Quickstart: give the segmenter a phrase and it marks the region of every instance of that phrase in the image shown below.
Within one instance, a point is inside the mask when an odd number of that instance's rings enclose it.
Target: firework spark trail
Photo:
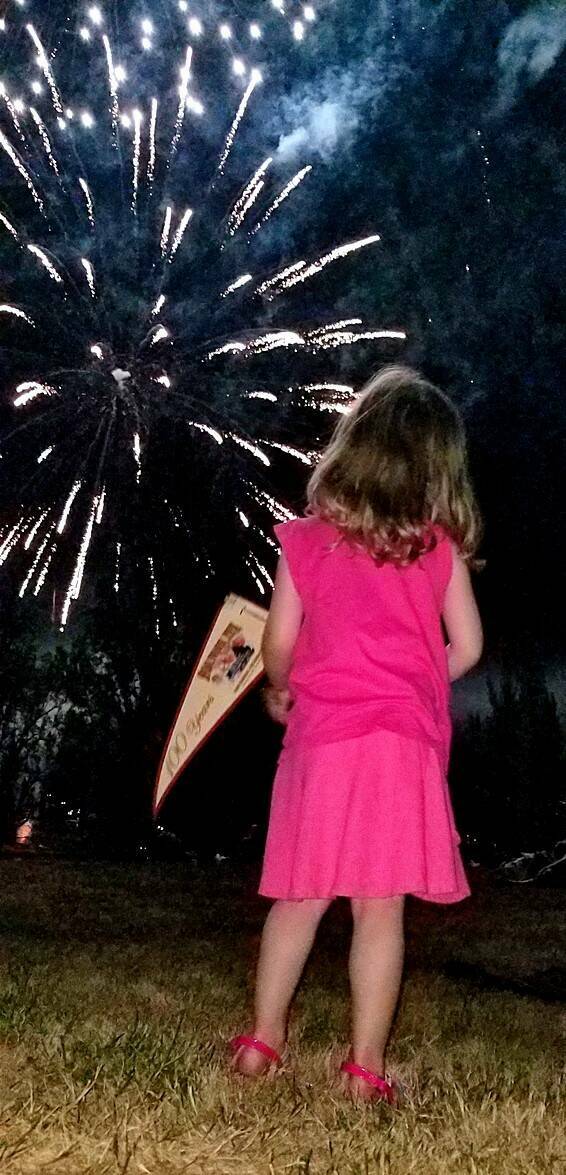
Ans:
[[[21,585],[19,592],[19,597],[23,598],[32,579],[53,533],[55,526],[54,521],[49,528],[45,537],[39,548],[24,580]]]
[[[149,143],[147,169],[147,179],[151,189],[155,175],[156,151],[156,133],[157,119],[158,103],[156,98],[152,98],[149,129]]]
[[[263,451],[256,445],[233,433],[229,434],[231,438],[236,444],[250,452],[254,456],[265,465],[269,467],[271,463],[269,459]]]
[[[30,326],[35,327],[35,323],[24,311],[17,307],[7,304],[0,304],[0,313],[8,314],[26,321]]]
[[[37,533],[50,510],[46,509],[42,513],[32,528],[27,537],[24,544],[24,549],[29,550]]]
[[[28,251],[38,258],[40,262],[44,267],[53,281],[59,284],[63,284],[63,279],[49,258],[41,248],[34,244],[28,244],[27,247]]]
[[[136,484],[140,485],[142,467],[141,466],[141,442],[139,433],[135,433],[133,437],[133,452],[136,465]]]
[[[15,228],[4,214],[0,211],[0,223],[2,223],[7,230],[14,238],[17,242],[19,240],[17,232]]]
[[[151,317],[157,316],[164,305],[166,300],[165,295],[161,294],[158,298],[156,302],[151,311]]]
[[[15,130],[24,145],[26,142],[26,138],[18,118],[16,110],[2,82],[0,82],[0,96],[2,96],[11,118]]]
[[[84,534],[73,574],[64,603],[61,615],[61,632],[65,628],[72,599],[78,599],[80,593],[88,551],[92,535],[98,504],[98,497],[94,496],[89,517]]]
[[[245,392],[243,398],[264,400],[272,402],[277,402],[278,398],[276,394],[270,392],[257,390],[257,391]]]
[[[221,298],[225,298],[253,280],[253,274],[247,273],[240,276],[227,287],[221,294]]]
[[[66,501],[61,516],[57,525],[57,533],[62,534],[65,529],[73,503],[82,486],[82,481],[79,480],[74,483]]]
[[[117,595],[119,591],[120,571],[121,543],[117,541],[116,546],[116,560],[115,565],[114,590]]]
[[[111,108],[112,128],[115,139],[117,140],[119,112],[119,106],[117,88],[117,80],[114,65],[111,45],[108,37],[105,33],[102,38],[106,56],[108,72],[109,89],[111,98]]]
[[[239,227],[241,226],[245,219],[249,210],[253,207],[265,185],[264,180],[259,180],[240,209],[238,213],[233,219],[228,230],[230,236],[234,236]]]
[[[79,176],[78,182],[84,194],[87,209],[87,213],[90,225],[94,229],[95,225],[94,210],[92,199],[88,185],[85,179]]]
[[[50,89],[54,106],[57,114],[63,116],[64,112],[61,98],[46,54],[40,39],[33,25],[27,24],[26,29],[34,44],[37,51],[38,59],[38,63],[43,72]]]
[[[297,172],[282,190],[265,212],[262,218],[256,224],[251,231],[250,236],[257,234],[263,226],[270,218],[273,214],[303,180],[312,169],[312,165],[307,165]]]
[[[256,86],[260,80],[259,72],[254,70],[239,106],[225,142],[225,145],[218,164],[218,172],[222,175],[225,169],[225,166],[231,151],[237,131],[244,115],[249,101]]]
[[[240,352],[244,352],[246,349],[246,344],[236,341],[231,341],[214,349],[207,354],[206,359],[210,360],[221,355]]]
[[[141,111],[137,109],[133,111],[134,132],[133,145],[133,166],[132,189],[132,196],[131,209],[134,215],[137,216],[138,188],[141,141],[141,126],[142,118]]]
[[[309,265],[285,279],[272,294],[277,294],[290,289],[297,284],[304,282],[309,278],[317,275],[329,264],[354,252],[379,242],[381,238],[377,233],[362,239],[338,246]]]
[[[101,524],[104,510],[105,506],[106,492],[106,488],[104,486],[98,502],[98,506],[96,514],[96,524],[99,525]]]
[[[303,451],[282,443],[271,441],[263,438],[261,443],[278,450],[286,454],[294,457],[306,465],[311,466],[313,462],[310,455]]]
[[[29,191],[34,201],[41,211],[44,212],[44,204],[42,199],[35,187],[29,173],[20,159],[14,147],[4,133],[0,130],[0,145],[7,154],[18,172],[24,180]]]
[[[288,266],[263,282],[256,288],[256,293],[261,295],[265,293],[273,287],[291,275],[306,267],[306,263],[303,259]]]
[[[0,546],[0,566],[4,564],[16,544],[21,536],[22,527],[26,527],[27,519],[26,515],[22,515],[9,531],[7,535]]]
[[[187,47],[185,61],[181,73],[181,82],[179,90],[179,103],[172,141],[170,147],[168,165],[169,166],[173,156],[177,150],[181,135],[186,110],[188,87],[191,73],[192,51],[192,47]]]
[[[60,179],[60,174],[58,164],[53,152],[52,145],[50,140],[44,123],[36,109],[30,106],[30,112],[40,135],[49,163],[56,176]]]
[[[44,584],[54,554],[57,548],[57,544],[53,543],[51,547],[47,558],[43,566],[40,571],[34,591],[34,596],[38,596]]]
[[[40,464],[44,462],[51,454],[54,450],[54,445],[49,446],[40,453],[37,459],[37,463]]]
[[[266,491],[260,490],[252,483],[247,482],[247,487],[251,495],[258,505],[262,506],[268,509],[277,520],[282,521],[290,521],[296,519],[297,515],[290,510]]]
[[[16,388],[17,395],[13,402],[14,407],[21,407],[32,401],[40,396],[54,396],[58,395],[57,389],[49,385],[34,381],[25,381]]]
[[[85,269],[87,280],[92,298],[95,299],[96,293],[94,271],[93,267],[90,261],[85,258],[81,258],[81,263]]]
[[[353,325],[359,325],[363,322],[361,318],[352,318],[348,319],[344,319],[329,323],[310,331],[308,335],[309,341],[320,335],[326,334],[330,332],[341,330]]]
[[[274,582],[269,572],[256,556],[254,552],[250,552],[252,558],[258,570],[264,577],[271,588],[275,587],[274,586]]]
[[[156,329],[151,339],[150,344],[152,346],[156,345],[160,342],[163,341],[169,337],[169,332],[163,325],[159,325]]]
[[[163,257],[165,256],[167,249],[170,233],[172,217],[172,206],[167,206],[165,213],[161,237],[160,244],[161,253]]]
[[[203,423],[191,420],[187,423],[192,427],[207,434],[215,440],[218,445],[222,445],[224,439],[219,431]]]
[[[406,340],[406,332],[393,330],[368,330],[357,332],[344,330],[329,333],[314,340],[313,350],[322,350],[331,349],[346,345],[350,346],[358,342],[380,339]]]
[[[259,166],[250,179],[244,188],[241,194],[235,202],[228,216],[228,222],[230,223],[240,210],[242,206],[248,198],[251,192],[263,177],[273,161],[272,156],[268,156]]]
[[[246,564],[250,572],[251,576],[260,592],[260,594],[265,595],[265,587],[261,580],[257,574],[252,561],[252,556],[250,552],[250,555],[246,557]]]
[[[187,208],[184,213],[172,243],[169,259],[169,263],[171,263],[183,239],[187,227],[192,217],[194,211],[190,208]]]

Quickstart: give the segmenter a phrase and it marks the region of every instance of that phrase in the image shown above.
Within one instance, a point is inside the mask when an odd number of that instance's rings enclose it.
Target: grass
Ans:
[[[566,1012],[559,1004],[502,987],[507,982],[536,990],[544,974],[560,975],[566,966],[563,891],[477,885],[472,901],[444,909],[414,902],[408,915],[408,967],[389,1060],[409,1090],[402,1110],[373,1106],[357,1109],[344,1101],[333,1077],[348,1044],[346,965],[349,922],[347,903],[337,903],[327,916],[294,1009],[291,1028],[292,1069],[259,1084],[232,1078],[225,1065],[225,1043],[236,1029],[247,1026],[254,962],[266,903],[255,896],[253,871],[201,870],[193,867],[90,865],[19,859],[0,862],[0,1171],[26,1174],[99,1175],[122,1172],[156,1175],[409,1175],[562,1175],[566,1167],[566,1106],[564,1072]],[[489,990],[492,975],[501,989]]]

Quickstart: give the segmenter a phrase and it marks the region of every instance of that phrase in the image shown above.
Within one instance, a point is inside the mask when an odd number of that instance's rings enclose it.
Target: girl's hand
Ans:
[[[289,713],[292,706],[292,700],[290,692],[287,688],[279,689],[269,685],[264,691],[263,695],[266,708],[269,715],[273,720],[281,724],[286,725],[288,721]]]

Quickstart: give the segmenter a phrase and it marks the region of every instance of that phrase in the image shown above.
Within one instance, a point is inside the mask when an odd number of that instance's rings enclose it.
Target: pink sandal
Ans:
[[[270,1065],[262,1072],[267,1072],[271,1066],[280,1067],[283,1063],[282,1057],[277,1051],[256,1037],[243,1034],[237,1036],[230,1041],[230,1047],[234,1055],[235,1055],[241,1047],[256,1050],[270,1060]],[[240,1074],[245,1076],[247,1074]]]
[[[376,1091],[371,1100],[384,1101],[391,1105],[395,1105],[398,1099],[398,1095],[396,1086],[392,1079],[387,1076],[382,1077],[368,1069],[350,1061],[344,1061],[340,1067],[340,1071],[359,1078],[373,1086]]]

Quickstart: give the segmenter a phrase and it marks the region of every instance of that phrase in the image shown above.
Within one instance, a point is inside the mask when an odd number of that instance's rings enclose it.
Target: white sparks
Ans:
[[[92,264],[87,258],[81,258],[81,263],[85,270],[87,280],[92,298],[94,299],[96,294],[94,271]]]
[[[14,407],[21,407],[32,401],[41,395],[50,396],[58,395],[56,389],[49,385],[35,381],[25,381],[18,385],[16,389],[17,395],[13,402]]]
[[[206,358],[209,360],[215,357],[225,354],[241,352],[246,351],[246,344],[232,340],[209,352]]]
[[[153,22],[148,18],[144,18],[141,23],[141,27],[143,32],[147,35],[153,35],[154,29]]]
[[[106,492],[106,488],[104,486],[99,499],[96,514],[96,524],[101,525],[105,504]]]
[[[24,180],[29,191],[38,207],[43,211],[44,205],[42,200],[34,185],[29,173],[23,164],[14,148],[4,133],[0,129],[0,144],[11,160],[19,174]]]
[[[219,32],[222,39],[227,40],[231,39],[232,35],[232,31],[229,25],[224,23],[219,26]]]
[[[227,160],[231,151],[238,128],[244,115],[251,96],[258,82],[259,79],[254,70],[251,77],[236,114],[227,137],[224,148],[219,161],[218,168],[219,173],[223,174]]]
[[[91,40],[91,35],[90,31],[87,27],[83,26],[79,31],[80,36],[83,41],[88,42]]]
[[[323,382],[319,383],[313,383],[302,385],[300,390],[308,392],[319,391],[332,391],[347,396],[353,396],[354,392],[354,386],[330,382]]]
[[[189,32],[194,36],[200,36],[203,31],[203,26],[201,21],[197,17],[192,17],[188,23]]]
[[[253,275],[248,273],[240,276],[225,289],[221,295],[222,298],[225,298],[248,283],[253,280]]]
[[[73,485],[64,506],[61,516],[57,525],[57,533],[62,534],[64,530],[74,501],[81,488],[82,482],[78,479]]]
[[[166,300],[165,295],[161,294],[158,298],[156,302],[151,311],[151,316],[157,316],[164,305]]]
[[[136,483],[139,484],[141,477],[141,442],[139,433],[135,433],[133,437],[133,447],[134,459],[137,467],[136,474]]]
[[[4,225],[7,230],[13,237],[17,241],[18,239],[18,234],[15,228],[4,214],[0,211],[0,223]]]
[[[256,572],[253,567],[250,557],[246,557],[246,564],[250,572],[251,576],[259,590],[262,595],[265,595],[265,588],[262,582],[259,578]]]
[[[394,330],[364,330],[359,332],[348,330],[335,330],[319,336],[312,341],[314,351],[331,349],[360,342],[381,339],[389,339],[402,341],[406,339],[406,332]]]
[[[203,423],[192,421],[187,422],[194,428],[209,435],[219,445],[223,444],[224,439],[219,431]]]
[[[25,521],[25,515],[22,515],[16,524],[10,530],[0,546],[0,566],[5,563],[14,547],[18,542],[21,535],[21,531]]]
[[[53,543],[48,556],[39,574],[34,592],[34,596],[38,596],[42,588],[46,578],[49,567],[56,549],[56,543]]]
[[[156,329],[150,341],[150,345],[153,346],[157,345],[160,342],[170,337],[170,333],[163,325],[159,325]]]
[[[245,528],[250,528],[250,522],[247,516],[239,509],[236,510],[237,514],[240,520]]]
[[[314,22],[316,18],[316,14],[314,8],[310,5],[304,5],[303,11],[304,19],[309,22]]]
[[[140,110],[136,109],[133,111],[134,129],[133,162],[132,191],[132,197],[131,210],[137,216],[137,205],[141,140],[141,130],[142,116]]]
[[[114,590],[117,594],[119,591],[120,569],[121,544],[120,542],[116,542],[116,562],[115,567]]]
[[[308,173],[312,171],[312,165],[307,165],[298,171],[285,186],[273,202],[268,208],[261,219],[252,230],[252,235],[255,235],[293,191],[301,183]]]
[[[257,569],[264,577],[271,588],[275,586],[272,578],[265,566],[261,563],[257,557],[254,552],[250,552],[251,557],[253,560]]]
[[[167,374],[163,374],[160,376],[156,377],[155,382],[167,388],[171,388],[171,380]]]
[[[106,56],[108,72],[109,86],[111,101],[111,113],[113,131],[116,135],[119,115],[119,107],[117,90],[118,80],[113,60],[111,45],[108,37],[105,33],[102,38]]]
[[[249,452],[266,466],[269,467],[271,463],[269,459],[263,451],[258,446],[251,442],[244,439],[237,434],[231,433],[230,436],[235,443]]]
[[[261,443],[265,444],[297,459],[308,466],[312,465],[312,458],[305,452],[282,443],[279,443],[263,439]]]
[[[92,128],[94,125],[94,119],[92,115],[87,111],[83,111],[81,114],[81,122],[84,127],[88,129]]]
[[[198,115],[202,115],[204,112],[204,108],[203,104],[200,100],[193,96],[189,94],[187,98],[187,108]]]
[[[41,526],[49,511],[45,509],[32,528],[27,537],[24,544],[24,549],[29,550],[37,533]]]
[[[278,293],[291,288],[295,285],[303,282],[309,278],[318,275],[327,265],[352,253],[379,242],[381,238],[378,234],[373,234],[365,238],[336,247],[329,252],[323,255],[317,260],[286,279],[274,293]]]
[[[156,132],[158,103],[156,98],[152,98],[151,103],[151,107],[149,131],[149,145],[147,169],[147,177],[150,187],[153,182],[155,174],[156,148]]]
[[[91,21],[94,25],[99,26],[103,23],[103,16],[101,11],[98,6],[91,6],[89,9],[88,14]]]
[[[280,521],[290,521],[296,519],[297,515],[290,510],[267,492],[258,489],[249,482],[249,488],[258,505],[268,508],[274,517]]]
[[[19,590],[19,597],[23,598],[31,580],[48,544],[54,529],[54,522],[49,529],[43,541],[38,550],[30,568]]]
[[[144,35],[141,40],[141,44],[142,48],[146,51],[150,51],[152,48],[152,42],[150,38]]]
[[[88,185],[85,179],[80,176],[78,182],[84,194],[89,222],[93,229],[95,226],[94,211],[92,199]]]
[[[245,187],[240,196],[236,201],[228,217],[228,228],[230,235],[233,235],[244,219],[248,211],[257,198],[264,185],[262,178],[272,162],[271,155],[262,162]]]
[[[256,399],[263,400],[271,402],[278,402],[278,397],[273,393],[265,391],[253,391],[245,393],[245,398],[250,399]]]
[[[255,353],[260,353],[280,348],[285,348],[304,345],[305,339],[296,332],[288,330],[281,330],[268,333],[258,337],[249,343],[247,349]]]
[[[188,9],[188,4],[187,0],[178,0],[178,6],[181,12],[185,13]]]
[[[169,161],[177,149],[181,134],[186,107],[188,88],[191,73],[192,51],[192,46],[187,46],[185,61],[181,73],[181,81],[179,93],[179,104],[173,136],[170,148]]]
[[[30,107],[30,112],[37,128],[40,136],[50,165],[55,174],[59,177],[59,170],[56,158],[53,153],[52,146],[43,121],[35,108]]]
[[[255,40],[259,40],[261,38],[262,34],[261,28],[257,22],[252,22],[249,29],[250,37]]]
[[[237,76],[244,77],[246,72],[246,67],[244,62],[239,58],[234,58],[232,64],[233,73]]]
[[[31,84],[31,88],[33,92],[37,95],[39,95],[43,92],[43,88],[40,82],[35,79]]]
[[[30,326],[35,327],[34,321],[22,310],[17,307],[7,304],[0,304],[0,313],[8,314],[26,321]]]
[[[295,20],[292,27],[295,40],[302,41],[304,37],[305,31],[303,22],[299,20]]]
[[[86,560],[91,540],[99,500],[96,495],[93,500],[89,517],[82,541],[72,578],[70,583],[61,614],[61,631],[63,631],[66,625],[71,602],[73,599],[77,600],[80,594]]]
[[[90,348],[90,352],[97,358],[101,360],[103,359],[103,353],[102,349],[99,344],[93,344]]]
[[[165,213],[160,243],[161,254],[164,257],[166,253],[169,239],[172,219],[172,206],[167,206]]]
[[[38,246],[34,244],[28,244],[27,250],[37,257],[40,262],[44,267],[53,281],[59,284],[63,284],[63,279],[44,251]]]
[[[40,453],[37,459],[37,463],[40,464],[42,463],[50,456],[54,449],[54,446],[49,446]]]
[[[257,288],[256,293],[261,294],[265,293],[273,287],[284,281],[289,276],[296,273],[307,265],[303,259],[287,267],[262,283]]]
[[[187,227],[193,215],[193,211],[191,208],[187,208],[184,213],[179,225],[172,244],[169,262],[171,263],[181,243]]]
[[[27,24],[26,29],[36,48],[38,63],[43,72],[51,92],[53,104],[57,114],[62,115],[64,114],[62,103],[48,59],[42,44],[34,27],[32,24]]]

